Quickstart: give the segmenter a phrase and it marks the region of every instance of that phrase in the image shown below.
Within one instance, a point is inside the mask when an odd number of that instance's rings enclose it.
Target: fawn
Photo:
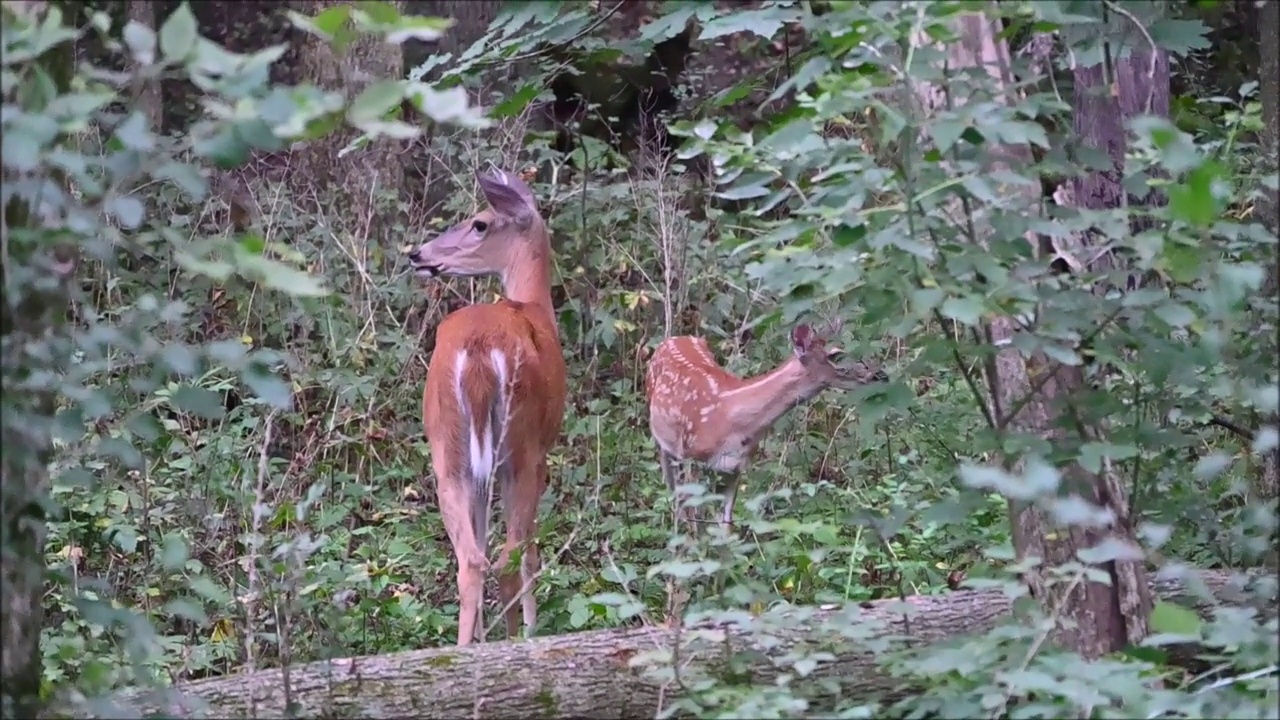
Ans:
[[[669,491],[675,494],[677,464],[696,460],[725,475],[722,525],[729,526],[741,473],[772,426],[793,407],[810,400],[829,387],[845,388],[889,380],[885,372],[872,362],[836,365],[844,351],[826,344],[839,330],[839,323],[833,323],[824,338],[805,324],[797,324],[791,333],[794,355],[774,369],[756,377],[741,379],[719,366],[706,341],[698,336],[678,336],[665,339],[656,349],[648,365],[646,380],[651,434],[658,446],[661,471]]]
[[[501,279],[504,298],[495,303],[466,306],[448,315],[439,325],[424,388],[423,419],[430,447],[440,513],[458,563],[459,625],[458,646],[483,640],[483,585],[488,568],[487,539],[494,489],[501,495],[507,537],[496,566],[509,637],[517,636],[520,623],[514,603],[518,596],[526,636],[535,631],[537,607],[532,587],[540,568],[536,537],[538,502],[548,486],[547,454],[560,436],[566,400],[566,369],[551,297],[551,248],[548,231],[531,189],[515,175],[501,170],[477,178],[488,207],[407,253],[418,277],[498,275]],[[520,551],[519,571],[508,568],[513,551]]]

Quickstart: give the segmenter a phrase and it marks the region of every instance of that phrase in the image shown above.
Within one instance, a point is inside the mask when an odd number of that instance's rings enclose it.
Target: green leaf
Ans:
[[[352,6],[348,4],[340,4],[325,9],[309,20],[311,25],[329,38],[335,36],[347,23],[351,15]]]
[[[132,196],[112,196],[104,203],[104,208],[108,214],[116,218],[122,228],[133,230],[141,225],[144,218],[144,207],[141,201]]]
[[[198,25],[188,3],[184,1],[174,10],[162,25],[159,35],[159,47],[166,61],[183,63],[193,55],[196,48],[198,36]]]
[[[1177,328],[1186,327],[1196,320],[1196,315],[1191,309],[1182,303],[1174,302],[1168,302],[1157,306],[1152,313],[1161,320],[1173,327]]]
[[[1168,189],[1169,207],[1174,217],[1195,226],[1208,226],[1218,219],[1223,207],[1216,194],[1216,181],[1226,176],[1225,170],[1217,161],[1207,160],[1189,172],[1184,182],[1174,185]]]
[[[1149,623],[1151,630],[1160,633],[1193,637],[1199,637],[1201,629],[1201,620],[1194,611],[1171,602],[1159,601],[1154,606],[1151,613]]]
[[[704,24],[698,40],[709,40],[741,32],[749,32],[765,39],[771,39],[787,23],[794,22],[800,18],[800,8],[775,5],[767,5],[759,9],[749,10],[738,10],[713,19]]]
[[[1186,56],[1190,51],[1208,49],[1212,46],[1207,37],[1209,29],[1200,19],[1184,19],[1167,17],[1155,20],[1147,26],[1147,32],[1155,43],[1161,48],[1173,54]]]
[[[225,408],[221,397],[216,393],[204,388],[187,385],[183,385],[176,390],[171,397],[172,402],[178,409],[204,419],[217,420],[225,416]]]
[[[275,407],[286,410],[291,407],[292,393],[289,385],[276,374],[258,364],[254,364],[246,368],[242,374],[243,381],[257,397]]]
[[[489,117],[497,119],[515,117],[521,114],[528,106],[541,93],[541,86],[537,83],[525,83],[516,91],[510,94],[490,110]]]
[[[454,20],[445,18],[412,16],[403,16],[395,24],[395,29],[387,33],[386,38],[387,42],[395,44],[402,44],[409,40],[417,40],[427,42],[433,42],[442,38],[447,30],[455,24]]]
[[[146,152],[154,149],[155,145],[154,139],[148,127],[147,119],[140,111],[134,111],[116,128],[115,135],[120,141],[124,148],[141,152]]]
[[[354,100],[347,112],[348,121],[358,126],[369,122],[383,119],[390,111],[398,106],[404,100],[405,81],[396,81],[384,80],[372,84],[363,89]]]
[[[716,193],[716,196],[726,200],[742,200],[760,197],[770,194],[768,188],[758,184],[750,184],[750,185],[732,188]]]
[[[943,316],[965,325],[978,325],[984,311],[984,306],[980,299],[970,296],[948,297],[942,304],[940,311]]]
[[[156,39],[154,31],[145,25],[136,21],[130,20],[123,29],[122,36],[131,53],[134,60],[142,65],[150,65],[155,61]]]
[[[406,94],[416,109],[437,122],[458,124],[465,127],[478,128],[487,127],[488,121],[475,109],[468,106],[467,91],[459,85],[439,92],[426,83],[413,83]]]
[[[957,120],[941,120],[932,124],[929,129],[936,148],[939,152],[945,153],[954,146],[967,128],[967,123]]]
[[[1223,472],[1232,462],[1230,457],[1222,453],[1213,453],[1199,459],[1193,471],[1196,477],[1203,480],[1207,480],[1217,476]]]

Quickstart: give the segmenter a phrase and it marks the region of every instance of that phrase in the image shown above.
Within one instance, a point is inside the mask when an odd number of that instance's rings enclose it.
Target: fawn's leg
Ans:
[[[741,476],[739,471],[731,471],[723,474],[724,478],[724,507],[721,519],[721,525],[726,527],[731,525],[734,505],[735,504],[737,491]]]
[[[433,466],[435,471],[438,503],[446,531],[454,551],[458,566],[457,578],[459,599],[459,631],[457,645],[468,645],[476,636],[477,630],[482,629],[481,616],[485,575],[489,567],[483,544],[477,541],[476,528],[473,519],[477,497],[466,474],[455,471],[446,457],[447,453],[432,448]]]

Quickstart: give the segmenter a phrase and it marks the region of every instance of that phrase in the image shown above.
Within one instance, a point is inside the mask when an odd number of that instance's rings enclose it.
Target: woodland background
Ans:
[[[1280,475],[1277,423],[1277,7],[1270,2],[458,2],[5,2],[3,9],[3,499],[4,715],[188,713],[203,707],[213,716],[528,716],[1277,717],[1276,506]],[[452,308],[493,299],[493,281],[415,281],[399,252],[476,207],[473,172],[490,164],[531,172],[557,247],[555,301],[571,375],[567,425],[541,515],[538,637],[457,649],[453,559],[435,508],[418,404],[436,323]],[[873,391],[826,394],[782,420],[740,491],[741,533],[675,534],[643,407],[643,371],[648,352],[666,334],[703,334],[732,371],[759,373],[788,353],[785,331],[800,317],[843,317],[847,350],[883,359],[894,381]],[[684,630],[662,624],[668,578],[692,593]]]

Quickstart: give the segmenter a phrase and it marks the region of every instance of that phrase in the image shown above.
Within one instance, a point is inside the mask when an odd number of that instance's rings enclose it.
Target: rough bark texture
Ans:
[[[157,130],[162,127],[163,119],[163,110],[161,93],[159,83],[150,83],[139,92],[135,106],[143,112],[147,119],[150,127]],[[150,0],[129,0],[126,5],[126,16],[128,22],[136,22],[153,30],[158,30],[156,11],[156,4]]]
[[[676,631],[661,626],[576,633],[517,642],[489,643],[320,662],[291,667],[286,674],[276,669],[184,684],[160,699],[153,694],[132,693],[119,699],[114,717],[140,711],[162,713],[169,717],[285,717],[287,703],[293,703],[295,716],[454,718],[466,717],[613,718],[653,717],[680,689],[655,679],[630,661],[643,653],[669,658],[677,639]],[[750,664],[733,672],[758,684],[769,684],[781,674],[772,661],[801,642],[814,646],[828,645],[835,658],[803,681],[818,687],[817,679],[835,680],[831,694],[897,697],[911,689],[879,668],[871,649],[892,637],[909,646],[988,631],[1012,611],[1012,601],[1000,591],[986,590],[907,598],[909,620],[905,620],[900,600],[887,600],[844,609],[796,609],[801,629],[780,633],[783,641],[766,650],[737,628],[686,628],[681,636],[679,663],[686,674],[695,668],[713,672],[731,655]],[[1201,575],[1211,597],[1171,579],[1154,585],[1163,598],[1180,600],[1206,614],[1218,604],[1247,604],[1245,586],[1225,573],[1211,572]],[[856,627],[862,642],[840,642],[838,628]],[[90,717],[82,710],[72,715]]]
[[[1265,158],[1269,161],[1271,173],[1277,172],[1277,155],[1280,150],[1280,34],[1275,29],[1280,26],[1280,0],[1267,0],[1259,10],[1260,84],[1263,119],[1261,139]],[[1276,448],[1264,457],[1261,471],[1259,492],[1265,498],[1280,497],[1280,448]],[[1280,197],[1275,191],[1266,191],[1264,200],[1259,207],[1259,215],[1273,233],[1280,235]],[[1280,249],[1275,249],[1263,291],[1264,297],[1274,301],[1280,290]],[[1273,427],[1280,423],[1280,418],[1274,414],[1265,420]]]
[[[1138,642],[1144,637],[1151,603],[1144,570],[1134,561],[1115,561],[1100,566],[1110,577],[1111,583],[1083,582],[1073,587],[1051,586],[1039,570],[1024,575],[1034,597],[1065,621],[1059,625],[1058,641],[1091,659]],[[987,324],[987,340],[1000,349],[987,373],[990,416],[997,419],[997,431],[1034,435],[1054,442],[1063,438],[1059,417],[1075,415],[1071,428],[1083,425],[1069,398],[1084,386],[1081,370],[1055,362],[1038,352],[1027,359],[1010,343],[1017,329],[1012,318],[998,315]],[[1106,528],[1057,528],[1039,509],[1011,501],[1012,535],[1019,558],[1039,557],[1042,569],[1073,561],[1080,550],[1094,547],[1109,536],[1135,546],[1129,519],[1129,505],[1124,485],[1109,467],[1094,475],[1075,462],[1059,468],[1067,491],[1114,513],[1115,521]],[[945,47],[951,69],[981,68],[999,88],[1013,88],[1009,51],[996,22],[979,13],[969,13],[956,20],[960,41]],[[1031,162],[1028,146],[1005,146],[988,149],[991,169],[1016,169]],[[1022,198],[1027,214],[1036,214],[1040,200],[1038,187],[1003,187],[1006,196]],[[940,110],[948,100],[947,88],[919,87],[919,95],[926,109]],[[950,93],[949,103],[961,106],[966,98]],[[985,243],[986,229],[979,225],[977,241]],[[932,42],[922,35],[916,42]],[[1039,240],[1027,238],[1035,247]]]
[[[1113,62],[1114,77],[1107,78],[1104,64],[1077,67],[1074,71],[1073,122],[1076,136],[1083,147],[1103,152],[1110,158],[1111,166],[1076,178],[1073,187],[1076,203],[1090,209],[1119,208],[1125,204],[1123,181],[1127,143],[1126,125],[1134,117],[1147,114],[1167,116],[1169,111],[1170,73],[1167,52],[1134,49],[1128,56]],[[1146,197],[1128,196],[1127,203],[1134,207],[1163,205],[1163,193],[1151,189]],[[1147,229],[1153,222],[1149,217],[1135,216],[1131,224],[1135,232]]]
[[[323,139],[295,147],[292,152],[290,177],[295,203],[305,209],[314,208],[323,214],[339,210],[341,214],[332,216],[333,221],[345,219],[349,230],[359,229],[368,243],[391,243],[388,247],[399,246],[387,233],[393,226],[388,213],[379,211],[378,204],[385,198],[398,200],[404,186],[404,169],[402,158],[407,149],[403,141],[380,138],[361,150],[339,158],[337,153],[358,135],[356,131],[348,129],[335,132]],[[297,73],[299,77],[328,90],[341,90],[351,99],[373,81],[404,78],[403,53],[401,47],[376,36],[361,37],[338,53],[323,39],[308,35],[299,49]],[[298,12],[313,16],[330,7],[349,3],[326,0],[322,2],[295,0],[293,7]]]
[[[56,246],[52,251],[30,248],[30,241],[10,244],[10,230],[34,227],[38,222],[25,202],[15,196],[3,208],[3,267],[0,273],[0,353],[6,390],[0,397],[2,419],[0,433],[0,595],[3,634],[0,638],[0,713],[5,717],[33,717],[41,708],[41,680],[42,660],[39,643],[43,620],[42,598],[46,569],[43,553],[46,531],[43,510],[53,446],[51,428],[57,408],[53,389],[20,388],[19,384],[28,381],[33,370],[49,370],[37,354],[65,322],[68,306],[66,280],[75,273],[75,247]],[[75,65],[74,46],[65,42],[48,51],[30,66],[40,65],[59,92],[68,91]],[[46,6],[41,2],[6,8],[4,22],[11,22],[10,13],[24,13],[27,17],[40,18]],[[59,282],[36,285],[31,277],[56,278]],[[65,17],[72,16],[76,9],[63,7]],[[37,353],[28,352],[34,344]]]

